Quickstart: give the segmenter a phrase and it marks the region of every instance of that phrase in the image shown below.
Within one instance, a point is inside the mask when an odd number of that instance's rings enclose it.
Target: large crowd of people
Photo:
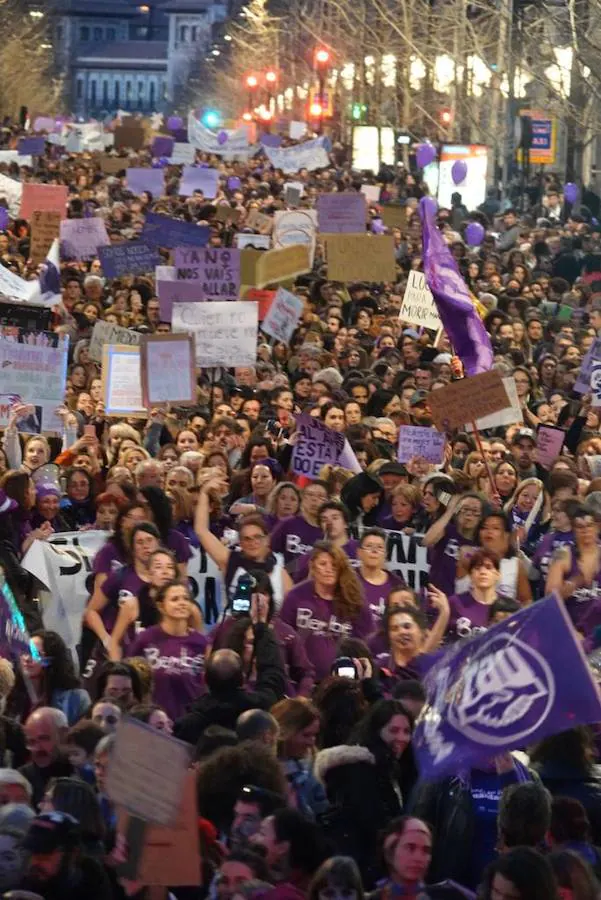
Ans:
[[[154,898],[154,887],[118,874],[129,851],[105,784],[119,724],[126,715],[188,743],[197,784],[199,883],[168,888],[177,900],[340,900],[477,897],[487,900],[595,900],[601,891],[601,776],[597,728],[580,726],[498,755],[432,783],[421,777],[411,739],[427,697],[422,681],[435,654],[475,636],[556,591],[588,655],[601,646],[601,416],[593,393],[575,391],[582,363],[601,329],[601,229],[592,206],[564,203],[561,182],[551,173],[541,181],[543,193],[522,214],[491,192],[480,208],[468,211],[458,195],[435,219],[483,318],[498,372],[515,383],[520,413],[511,424],[448,433],[441,463],[398,459],[399,430],[408,425],[434,428],[429,397],[462,374],[448,337],[402,320],[399,313],[409,272],[424,266],[419,201],[428,191],[417,170],[400,166],[375,173],[355,172],[337,146],[327,168],[287,176],[260,155],[244,163],[196,153],[221,174],[216,198],[177,193],[181,168],[166,163],[164,196],[134,195],[125,186],[127,165],[152,165],[150,150],[122,152],[123,171],[105,175],[97,153],[69,153],[49,144],[32,168],[0,162],[0,173],[16,181],[68,185],[68,218],[101,217],[113,244],[137,238],[149,210],[208,227],[213,248],[236,246],[236,234],[266,233],[290,179],[303,185],[301,208],[314,208],[319,195],[380,184],[380,201],[366,203],[366,232],[392,233],[397,279],[389,283],[332,282],[318,234],[313,269],[287,286],[302,300],[303,313],[288,345],[259,334],[255,366],[197,372],[197,405],[149,409],[147,417],[106,417],[100,365],[89,356],[92,329],[99,320],[147,334],[164,333],[154,273],[106,278],[99,258],[60,262],[62,301],[53,308],[49,329],[70,337],[62,436],[28,433],[29,404],[13,401],[3,433],[0,455],[0,567],[31,635],[30,652],[12,653],[7,641],[0,662],[0,889],[13,896],[63,900]],[[77,653],[57,626],[48,629],[39,584],[24,563],[33,543],[91,529],[105,536],[92,564]],[[361,471],[326,464],[314,480],[291,473],[296,418],[306,412],[345,438]],[[5,227],[0,233],[0,264],[26,280],[37,276],[30,254],[31,222],[9,213],[0,185]],[[204,622],[205,597],[196,595],[187,576],[196,551],[214,564],[221,600],[217,622]],[[390,537],[401,535],[428,560],[424,569],[390,566]],[[537,459],[539,425],[563,430],[564,446],[552,462]],[[386,229],[380,218],[383,202],[406,210],[406,224]],[[483,242],[469,246],[464,232],[471,221],[484,226]],[[21,132],[7,124],[1,135],[8,148]],[[237,211],[233,217],[217,215],[223,205]]]

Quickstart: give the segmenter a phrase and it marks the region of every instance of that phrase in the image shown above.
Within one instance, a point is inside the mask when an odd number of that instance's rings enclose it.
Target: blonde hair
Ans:
[[[532,477],[519,482],[515,490],[513,495],[504,507],[504,511],[508,514],[512,511],[517,502],[522,491],[527,487],[532,486],[536,486],[538,490],[543,492],[543,502],[540,515],[540,522],[545,523],[550,517],[550,501],[548,493],[545,489],[542,480]]]
[[[25,439],[23,447],[23,458],[25,461],[28,446],[35,441],[41,442],[44,447],[47,462],[49,461],[51,454],[50,444],[45,436],[40,434],[32,434]]]
[[[279,741],[283,743],[294,737],[301,731],[320,719],[320,713],[318,709],[310,700],[301,697],[282,699],[269,710],[279,724]]]
[[[16,679],[13,667],[9,660],[0,657],[0,698],[6,698],[11,692],[14,687]]]
[[[335,493],[339,493],[342,488],[350,479],[354,477],[354,473],[345,468],[330,463],[323,465],[319,472],[318,478],[326,483],[328,493],[331,497]]]
[[[129,459],[133,453],[139,454],[143,454],[144,460],[150,460],[151,458],[150,454],[141,446],[135,447],[128,447],[119,457],[118,461],[118,465],[121,465],[127,468],[127,464]]]
[[[359,615],[364,605],[364,597],[361,585],[344,552],[334,545],[324,541],[319,541],[314,546],[310,559],[311,579],[313,579],[313,563],[320,554],[329,554],[337,570],[337,580],[332,605],[335,615],[339,618],[355,620]]]

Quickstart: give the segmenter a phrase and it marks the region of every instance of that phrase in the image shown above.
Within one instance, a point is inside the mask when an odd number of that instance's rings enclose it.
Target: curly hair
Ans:
[[[311,566],[319,555],[325,553],[329,555],[335,565],[337,572],[336,586],[332,604],[335,615],[340,619],[356,619],[361,613],[364,603],[363,595],[360,583],[348,560],[347,556],[342,550],[330,543],[323,541],[319,541],[314,546],[310,559]]]
[[[314,701],[321,715],[322,725],[318,740],[319,749],[323,749],[348,743],[352,731],[367,710],[368,705],[363,694],[361,682],[337,676],[328,676],[319,685],[314,696]]]
[[[282,796],[287,796],[287,782],[283,771],[267,747],[247,743],[241,746],[223,747],[216,751],[199,764],[197,771],[197,788],[198,808],[203,811],[203,816],[213,823],[218,831],[229,832],[234,816],[234,807],[243,787],[249,784],[272,791]]]
[[[37,637],[42,641],[43,655],[47,663],[44,669],[44,692],[49,698],[54,690],[67,690],[81,687],[75,672],[72,657],[62,637],[54,631],[40,630],[32,633],[32,638]]]
[[[312,702],[304,698],[298,697],[294,698],[286,698],[277,702],[270,711],[279,724],[279,738],[281,745],[301,731],[313,724],[316,720],[320,721],[320,711]]]

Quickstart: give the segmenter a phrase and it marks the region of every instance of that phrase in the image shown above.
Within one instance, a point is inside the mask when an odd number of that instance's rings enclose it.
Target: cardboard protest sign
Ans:
[[[543,738],[582,725],[599,721],[601,710],[599,692],[563,603],[555,594],[524,609],[479,635],[448,648],[423,677],[427,700],[414,732],[413,743],[421,778],[432,781],[457,772],[458,766],[468,770],[507,750],[534,744]]]
[[[274,248],[280,248],[295,245],[306,245],[309,249],[309,259],[312,267],[315,251],[317,224],[317,214],[315,210],[288,210],[286,211],[277,211],[274,216],[273,239]]]
[[[42,184],[31,182],[25,182],[22,187],[20,216],[29,221],[35,211],[58,211],[61,215],[61,219],[66,218],[66,208],[68,200],[68,186],[51,184]]]
[[[407,216],[406,208],[395,205],[379,205],[379,214],[384,225],[388,228],[399,228],[402,230],[406,228]]]
[[[293,448],[291,467],[293,472],[297,475],[302,475],[313,480],[318,479],[321,468],[327,464],[336,465],[344,448],[345,440],[344,435],[329,428],[320,420],[307,414],[302,414],[296,418],[296,442]]]
[[[239,233],[235,235],[236,245],[241,250],[246,248],[263,249],[268,250],[271,246],[271,239],[270,235],[263,235],[251,233]],[[245,283],[243,278],[242,281]]]
[[[212,199],[216,196],[219,185],[219,178],[220,174],[218,170],[203,166],[198,167],[194,166],[184,165],[183,172],[179,188],[179,194],[182,196],[190,196],[196,191],[201,191],[206,199]]]
[[[210,234],[209,226],[202,226],[169,217],[165,215],[148,212],[145,217],[145,222],[139,238],[147,244],[154,247],[173,248],[185,245],[200,247],[205,246],[208,242]]]
[[[98,251],[100,247],[106,246],[110,243],[103,218],[95,217],[78,219],[66,219],[61,222],[60,227],[61,255],[64,259],[84,260],[93,258],[98,255]]]
[[[297,207],[299,206],[301,199],[301,190],[296,185],[290,184],[286,184],[284,192],[284,202],[288,208]]]
[[[519,399],[517,394],[517,390],[513,376],[509,376],[502,379],[506,390],[509,401],[509,406],[489,415],[477,418],[475,424],[479,431],[484,431],[488,429],[523,422],[523,414]],[[473,423],[468,422],[464,425],[467,431],[473,431]]]
[[[30,404],[33,408],[29,416],[20,423],[19,428],[22,432],[36,433],[43,432],[62,433],[62,423],[55,410],[64,402],[67,369],[68,337],[51,332],[35,332],[8,326],[0,326],[0,428],[7,428],[12,404],[18,402]]]
[[[397,281],[393,236],[385,235],[374,236],[366,234],[323,235],[326,246],[328,279],[343,282],[386,282]]]
[[[132,167],[127,169],[126,177],[127,189],[139,197],[143,192],[150,193],[154,198],[159,197],[164,193],[164,173],[163,169],[146,168],[136,168]]]
[[[203,297],[209,300],[237,299],[240,286],[240,249],[206,248],[198,249],[189,247],[175,248],[175,264],[178,280],[196,282]]]
[[[194,345],[192,336],[184,334],[143,335],[140,345],[140,353],[142,388],[142,403],[147,407],[170,403],[182,406],[195,404],[196,398],[196,390]]]
[[[257,260],[254,286],[261,288],[269,284],[276,283],[294,278],[311,270],[310,255],[310,248],[305,244],[294,244],[284,248],[271,250],[260,253]]]
[[[117,157],[105,154],[102,154],[99,159],[101,170],[105,175],[116,175],[122,171],[127,170],[128,166],[128,159],[123,157]]]
[[[397,458],[399,462],[405,463],[417,457],[422,458],[433,464],[439,464],[443,461],[446,439],[445,435],[430,427],[400,425]]]
[[[451,431],[462,427],[468,422],[472,422],[480,416],[489,415],[510,406],[508,395],[500,375],[496,370],[487,372],[467,377],[451,383],[443,388],[430,392],[428,399],[434,423],[440,431]]]
[[[274,223],[272,217],[260,212],[255,207],[249,212],[245,222],[246,226],[255,230],[262,234],[270,234],[273,228]]]
[[[56,211],[45,210],[43,211],[35,211],[32,216],[30,223],[31,231],[30,252],[29,254],[34,264],[38,264],[44,261],[54,239],[58,237],[60,233],[61,218],[60,213]]]
[[[424,273],[411,270],[409,274],[405,291],[399,314],[399,320],[412,324],[416,324],[421,327],[436,330],[442,327],[440,317],[433,296],[426,283]]]
[[[237,224],[240,219],[242,214],[242,210],[231,207],[229,204],[221,203],[217,206],[215,217],[216,221],[220,222],[229,223],[233,225]]]
[[[135,240],[99,248],[98,255],[102,265],[103,274],[109,278],[115,278],[122,275],[147,273],[153,271],[160,260],[160,256],[157,250],[140,240]]]
[[[536,460],[541,466],[547,470],[551,468],[562,451],[566,435],[563,429],[555,426],[540,424],[537,429]]]
[[[587,393],[590,388],[590,378],[594,361],[601,361],[601,337],[596,337],[591,346],[583,358],[581,364],[578,378],[573,389],[579,393]]]
[[[148,413],[142,404],[141,380],[140,375],[140,353],[139,346],[114,345],[105,344],[103,348],[102,367],[102,390],[105,408],[105,415],[110,416],[117,416],[146,417]]]
[[[190,747],[136,719],[124,718],[117,729],[115,744],[111,754],[106,780],[107,793],[112,802],[123,808],[137,818],[162,825],[171,825],[177,818],[180,809],[190,756]]]
[[[366,218],[366,202],[363,194],[353,191],[337,193],[320,194],[317,199],[317,213],[320,233],[332,234],[337,233],[360,233],[365,230]]]
[[[156,288],[160,304],[160,311],[161,321],[166,322],[171,322],[172,316],[173,303],[196,302],[206,300],[198,283],[194,281],[183,281],[175,279],[161,280],[157,273]],[[156,267],[158,269],[167,267]]]
[[[258,327],[258,312],[256,304],[243,301],[226,302],[215,301],[210,303],[175,303],[173,307],[172,328],[174,333],[182,332],[193,334],[195,338],[196,354],[196,365],[203,367],[212,367],[253,366],[256,361],[256,347]]]
[[[285,343],[289,343],[303,311],[303,301],[292,293],[280,287],[277,291],[274,299],[270,306],[261,326],[262,331],[277,340]]]
[[[192,144],[180,142],[175,142],[173,148],[170,158],[170,163],[173,164],[191,165],[195,162],[196,154],[196,149]]]
[[[378,204],[379,202],[381,189],[379,185],[369,185],[365,184],[361,186],[361,194],[363,194],[366,199],[367,203],[370,205]]]
[[[146,828],[143,837],[143,843],[135,877],[142,885],[171,887],[184,886],[195,886],[201,883],[201,860],[199,851],[198,828],[198,815],[196,795],[196,775],[191,769],[186,775],[182,797],[176,820],[170,826],[150,825]],[[126,817],[121,815],[118,822],[119,832],[124,835],[126,826]]]
[[[140,150],[144,147],[145,141],[145,133],[144,129],[136,125],[121,125],[114,128],[114,146],[118,149],[125,149]]]
[[[138,346],[142,335],[125,327],[98,320],[94,325],[89,346],[89,356],[93,361],[101,363],[103,356],[103,345],[115,344]]]

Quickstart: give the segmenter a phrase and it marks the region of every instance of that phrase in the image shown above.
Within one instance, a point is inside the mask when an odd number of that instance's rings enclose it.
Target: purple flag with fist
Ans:
[[[563,604],[555,594],[513,615],[477,637],[451,647],[434,663],[425,676],[426,703],[415,728],[413,743],[422,779],[434,779],[485,763],[507,750],[522,748],[547,736],[585,724],[601,721],[601,697]]]
[[[431,291],[443,325],[453,347],[455,354],[462,360],[467,375],[478,374],[490,370],[493,363],[493,352],[488,334],[471,300],[466,286],[436,224],[434,215],[423,198],[419,205],[422,222],[424,270],[427,283]]]

